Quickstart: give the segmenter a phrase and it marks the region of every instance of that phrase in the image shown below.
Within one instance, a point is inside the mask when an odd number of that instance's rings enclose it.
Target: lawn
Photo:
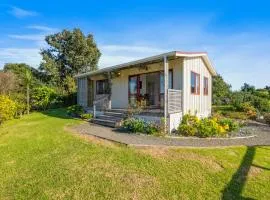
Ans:
[[[141,150],[130,148],[79,136],[69,131],[68,127],[82,122],[67,117],[63,109],[49,111],[45,113],[34,113],[21,119],[13,120],[0,126],[0,199],[239,199],[243,198],[258,199],[270,199],[270,147],[246,147],[199,149],[180,149],[176,150],[154,149],[147,149]]]

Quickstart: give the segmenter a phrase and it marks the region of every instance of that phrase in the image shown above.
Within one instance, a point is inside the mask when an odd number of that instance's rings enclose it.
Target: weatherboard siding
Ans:
[[[211,114],[212,94],[212,77],[204,62],[201,58],[202,57],[195,57],[193,58],[184,58],[183,63],[184,68],[183,69],[184,78],[183,81],[184,88],[183,93],[183,114],[187,113],[196,114],[201,117],[206,117],[210,115]],[[196,73],[200,74],[200,93],[199,95],[193,94],[191,94],[191,73],[192,71]],[[208,95],[204,95],[203,86],[203,81],[204,77],[208,77]]]

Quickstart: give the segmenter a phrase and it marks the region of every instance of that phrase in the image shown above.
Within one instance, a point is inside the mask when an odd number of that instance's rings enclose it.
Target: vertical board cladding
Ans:
[[[191,112],[191,114],[197,114],[197,116],[202,117],[206,117],[210,115],[211,114],[212,98],[212,76],[201,57],[195,57],[193,58],[184,58],[184,71],[183,69],[184,76],[183,85],[184,83],[183,98],[183,110],[184,114]],[[200,92],[198,95],[194,94],[191,93],[191,72],[194,72],[200,74]],[[204,85],[203,81],[204,77],[208,77],[208,95],[204,95],[204,93],[203,89]]]
[[[78,92],[77,96],[77,100],[78,104],[84,107],[87,107],[88,101],[88,96],[87,92],[88,88],[87,85],[88,87],[88,82],[87,77],[82,77],[84,78],[78,78],[77,81]]]

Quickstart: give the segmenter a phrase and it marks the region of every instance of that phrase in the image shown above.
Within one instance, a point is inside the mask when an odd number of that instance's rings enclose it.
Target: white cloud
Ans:
[[[26,40],[33,41],[35,45],[36,46],[41,47],[39,48],[44,47],[47,45],[45,41],[45,37],[48,35],[52,34],[58,31],[58,29],[56,28],[49,27],[45,26],[35,25],[30,25],[32,26],[27,26],[28,29],[32,29],[40,31],[38,32],[40,33],[32,34],[11,34],[7,36],[10,38],[11,38],[19,40]]]
[[[14,39],[25,40],[37,41],[44,40],[45,36],[44,34],[31,34],[15,35],[12,34],[7,36]]]
[[[149,46],[126,45],[101,45],[99,47],[102,53],[101,59],[100,60],[99,65],[101,68],[119,64],[132,61],[138,59],[144,58],[145,57],[154,55],[162,53],[168,51],[168,50],[160,48],[157,48]]]
[[[146,53],[160,53],[164,52],[164,49],[156,48],[147,46],[143,46],[121,45],[102,45],[100,48],[105,51],[116,52],[124,52],[122,51],[129,52]]]
[[[41,58],[40,54],[39,53],[40,50],[37,48],[0,48],[0,68],[2,68],[3,67],[5,63],[25,63],[30,65],[34,67],[36,67],[39,65]]]
[[[33,16],[37,16],[38,14],[37,12],[33,11],[27,10],[13,6],[9,12],[9,13],[18,18],[21,18]]]
[[[50,33],[59,31],[59,29],[46,26],[38,25],[30,25],[32,26],[27,26],[28,29],[32,29],[41,31],[45,32],[49,32]]]

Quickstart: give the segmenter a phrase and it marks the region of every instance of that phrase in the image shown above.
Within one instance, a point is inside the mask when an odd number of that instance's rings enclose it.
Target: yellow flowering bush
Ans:
[[[16,103],[7,96],[5,95],[0,95],[0,123],[2,123],[2,122],[13,118],[16,112]]]
[[[188,136],[207,137],[225,135],[229,132],[237,130],[239,128],[239,124],[236,122],[230,119],[225,118],[221,119],[220,119],[216,117],[199,119],[198,117],[189,114],[185,114],[187,115],[184,115],[181,123],[178,128],[178,133],[182,135]]]

